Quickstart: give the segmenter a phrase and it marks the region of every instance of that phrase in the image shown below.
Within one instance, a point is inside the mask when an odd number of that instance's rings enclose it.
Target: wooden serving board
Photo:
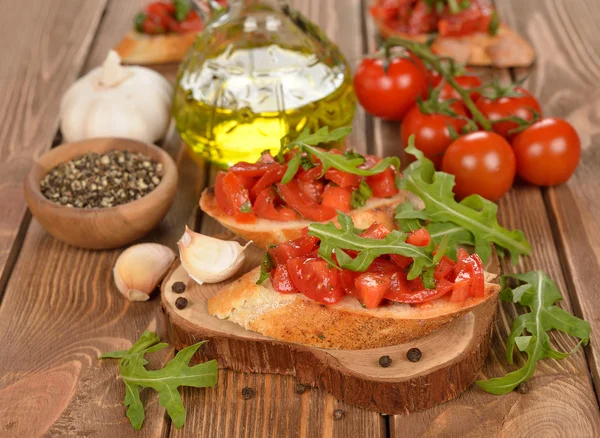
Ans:
[[[237,275],[223,283],[199,285],[190,279],[177,260],[161,285],[161,304],[167,319],[171,343],[179,350],[202,340],[209,340],[198,352],[200,360],[218,359],[219,367],[243,372],[294,375],[300,383],[325,390],[344,402],[387,414],[409,413],[427,409],[454,398],[470,386],[479,372],[488,353],[491,328],[498,302],[491,300],[427,336],[411,342],[387,347],[359,350],[344,350],[324,349],[276,340],[248,330],[234,323],[208,315],[207,300],[214,295],[225,285],[233,281],[259,264],[263,254],[258,248],[250,247],[243,267]],[[411,347],[418,347],[422,353],[421,361],[414,363],[407,360],[406,354]],[[180,280],[187,284],[185,292],[180,294],[172,292],[172,284]],[[175,308],[175,299],[185,297],[188,301],[187,307],[181,310]],[[391,366],[384,368],[379,365],[379,358],[387,354],[392,360]]]

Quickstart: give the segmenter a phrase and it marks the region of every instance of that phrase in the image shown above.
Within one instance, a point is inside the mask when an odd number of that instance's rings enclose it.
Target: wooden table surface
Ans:
[[[22,181],[35,159],[60,141],[57,114],[62,94],[78,77],[98,65],[131,26],[132,18],[146,0],[0,0],[0,96],[0,392],[0,437],[65,436],[170,436],[174,437],[287,436],[383,437],[424,436],[590,437],[600,435],[600,414],[594,387],[599,388],[600,301],[596,298],[600,281],[600,135],[600,4],[599,0],[497,0],[499,15],[532,43],[538,55],[532,70],[480,70],[481,75],[509,80],[527,76],[526,86],[539,97],[546,114],[566,118],[578,128],[584,151],[578,171],[566,185],[548,189],[519,185],[500,201],[500,220],[503,225],[524,230],[535,250],[516,267],[503,263],[503,272],[543,269],[552,275],[564,294],[563,306],[591,322],[593,329],[591,345],[562,361],[540,361],[526,392],[494,397],[473,386],[454,401],[413,415],[384,416],[345,404],[316,389],[297,395],[294,378],[274,375],[248,375],[222,370],[216,389],[183,389],[188,419],[183,429],[174,429],[152,390],[143,391],[147,419],[141,431],[133,433],[122,404],[125,389],[117,377],[117,362],[96,360],[100,352],[126,348],[146,329],[156,329],[166,337],[157,297],[146,303],[126,303],[113,285],[111,269],[120,251],[85,251],[68,246],[50,237],[28,213],[22,191]],[[180,167],[180,187],[175,203],[160,227],[145,239],[174,247],[186,224],[204,232],[217,233],[224,231],[195,208],[202,188],[211,181],[211,168],[194,164],[172,129],[164,145]],[[295,0],[292,4],[321,26],[340,47],[354,67],[362,54],[375,48],[375,32],[366,12],[366,0]],[[382,155],[399,154],[398,125],[374,119],[358,109],[350,145],[359,150]],[[491,351],[480,377],[499,376],[515,368],[506,364],[504,342],[519,308],[502,303],[495,323]],[[552,334],[554,345],[566,351],[576,344],[570,337]],[[244,401],[240,392],[245,385],[256,389],[256,398]],[[161,66],[156,68],[173,81],[177,66]],[[343,419],[333,420],[334,409],[345,410]]]

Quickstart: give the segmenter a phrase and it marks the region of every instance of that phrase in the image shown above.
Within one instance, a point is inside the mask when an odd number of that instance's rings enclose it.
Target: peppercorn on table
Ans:
[[[187,412],[186,426],[177,430],[158,403],[157,392],[144,391],[142,395],[147,417],[141,431],[133,431],[123,408],[124,387],[117,377],[117,362],[97,360],[100,353],[128,348],[146,328],[169,338],[158,298],[135,304],[122,299],[113,283],[112,268],[121,250],[91,251],[73,248],[50,237],[27,211],[21,183],[36,157],[62,142],[57,130],[59,102],[64,92],[77,78],[99,64],[130,27],[144,0],[23,0],[19,2],[0,0],[0,40],[3,44],[0,78],[2,128],[0,132],[0,337],[0,437],[61,436],[173,436],[231,437],[296,436],[376,437],[427,436],[591,437],[600,435],[600,414],[596,392],[600,383],[599,362],[600,304],[596,298],[600,277],[600,227],[596,219],[600,214],[600,120],[598,116],[600,105],[600,35],[597,24],[600,6],[596,0],[495,0],[500,17],[532,43],[538,56],[533,69],[479,69],[483,76],[497,75],[502,81],[527,77],[526,84],[539,98],[547,114],[566,118],[576,127],[582,140],[582,159],[576,174],[564,185],[547,189],[518,184],[499,202],[501,224],[524,230],[533,246],[532,256],[521,258],[518,267],[505,260],[501,267],[504,273],[543,269],[553,277],[565,297],[560,306],[591,322],[593,332],[590,345],[561,361],[549,359],[538,362],[535,376],[518,390],[503,396],[493,396],[472,385],[464,394],[449,402],[416,414],[385,416],[342,403],[326,393],[299,385],[291,376],[247,374],[221,370],[215,389],[184,388],[181,393]],[[173,127],[162,144],[179,166],[179,187],[173,206],[159,228],[143,240],[174,246],[186,225],[211,235],[228,235],[217,223],[202,215],[197,206],[201,190],[213,180],[215,170],[205,163],[192,160]],[[362,55],[376,48],[376,30],[368,14],[368,0],[293,0],[291,4],[314,21],[338,44],[353,67]],[[373,119],[358,108],[349,144],[360,151],[383,156],[400,153],[398,124]],[[517,368],[506,363],[504,342],[519,311],[513,304],[500,303],[493,331],[491,349],[480,377],[489,379]],[[577,341],[560,333],[551,333],[552,344],[560,350],[570,351]],[[161,65],[154,68],[172,82],[176,73],[176,65]],[[173,350],[162,350],[157,360],[164,363],[173,357]],[[518,353],[516,366],[524,362]]]

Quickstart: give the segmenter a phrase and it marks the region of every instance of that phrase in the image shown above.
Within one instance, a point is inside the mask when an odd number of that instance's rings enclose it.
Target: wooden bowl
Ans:
[[[134,140],[121,138],[96,138],[62,145],[52,149],[37,160],[24,182],[25,197],[33,215],[48,232],[58,239],[74,246],[89,249],[104,249],[120,247],[141,238],[158,225],[170,208],[177,189],[177,168],[170,156],[163,150],[153,145]],[[115,149],[140,152],[163,165],[164,174],[160,183],[152,192],[137,200],[113,207],[88,209],[68,207],[52,202],[43,196],[40,190],[41,181],[51,169],[62,163],[82,155],[89,151],[100,153]]]

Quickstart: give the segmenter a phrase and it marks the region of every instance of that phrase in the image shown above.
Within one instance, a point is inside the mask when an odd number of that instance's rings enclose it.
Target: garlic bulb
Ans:
[[[120,57],[116,52],[110,51],[102,66],[94,69],[74,83],[67,91],[63,97],[60,108],[61,130],[66,141],[70,142],[95,137],[124,137],[152,143],[165,136],[169,124],[172,93],[172,87],[164,77],[152,70],[144,67],[130,66],[125,67],[120,64]]]
[[[117,287],[124,296],[131,301],[147,301],[152,292],[163,278],[176,256],[174,252],[166,246],[154,243],[145,243],[132,246],[126,249],[118,258],[114,266],[113,271],[114,280]]]
[[[226,241],[207,236],[202,234],[193,232],[186,226],[185,232],[178,243],[180,258],[182,265],[190,277],[199,284],[206,283],[216,283],[224,280],[235,274],[241,266],[245,258],[244,251],[249,244],[243,246],[234,241]]]

